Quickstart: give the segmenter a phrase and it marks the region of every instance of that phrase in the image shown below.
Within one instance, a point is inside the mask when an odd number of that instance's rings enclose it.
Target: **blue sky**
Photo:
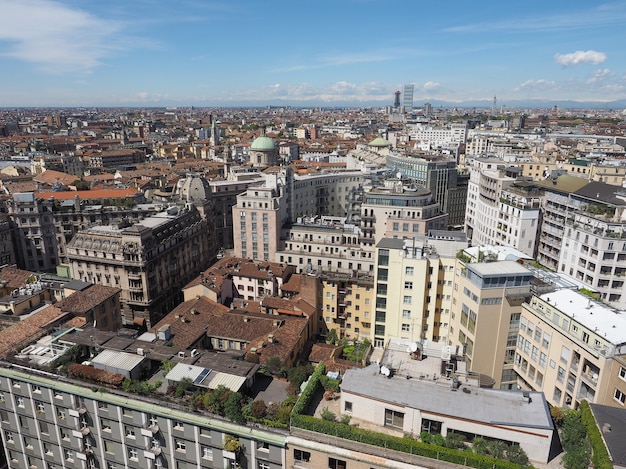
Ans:
[[[519,2],[468,1],[320,0],[313,1],[97,0],[0,0],[0,106],[82,106],[179,105],[211,106],[283,103],[301,105],[378,103],[391,105],[393,92],[406,83],[414,83],[416,106],[427,100],[463,101],[498,98],[498,103],[523,99],[606,101],[626,98],[626,1],[607,2],[550,0]]]

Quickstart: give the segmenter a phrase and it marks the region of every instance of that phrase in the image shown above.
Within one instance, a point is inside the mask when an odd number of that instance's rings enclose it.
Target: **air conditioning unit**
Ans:
[[[137,348],[137,355],[144,356],[145,354],[145,352],[143,348]]]
[[[179,351],[178,353],[178,357],[181,358],[185,358],[185,351]]]
[[[198,354],[198,353],[197,349],[192,349],[194,350],[191,350],[190,356],[193,357],[197,356]]]

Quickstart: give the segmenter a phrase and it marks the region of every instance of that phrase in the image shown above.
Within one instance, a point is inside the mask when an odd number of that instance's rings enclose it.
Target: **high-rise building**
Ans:
[[[403,91],[403,106],[406,112],[412,111],[413,107],[413,103],[414,85],[412,84],[405,84]]]
[[[396,91],[394,94],[394,108],[399,108],[401,104],[400,101],[400,97],[401,93],[400,91]]]

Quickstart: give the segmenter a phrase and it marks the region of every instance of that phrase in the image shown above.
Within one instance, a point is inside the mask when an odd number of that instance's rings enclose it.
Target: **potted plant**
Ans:
[[[230,435],[226,435],[225,438],[223,450],[223,457],[230,459],[235,460],[237,455],[241,448],[241,444],[239,440],[236,436]]]

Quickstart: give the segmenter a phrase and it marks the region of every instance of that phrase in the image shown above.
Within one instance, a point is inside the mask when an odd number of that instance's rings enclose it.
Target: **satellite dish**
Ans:
[[[417,343],[413,342],[412,341],[409,345],[409,348],[410,352],[414,353],[415,352],[418,350],[418,346]]]
[[[381,374],[385,375],[383,376],[389,377],[390,375],[390,369],[383,365],[380,370]]]

